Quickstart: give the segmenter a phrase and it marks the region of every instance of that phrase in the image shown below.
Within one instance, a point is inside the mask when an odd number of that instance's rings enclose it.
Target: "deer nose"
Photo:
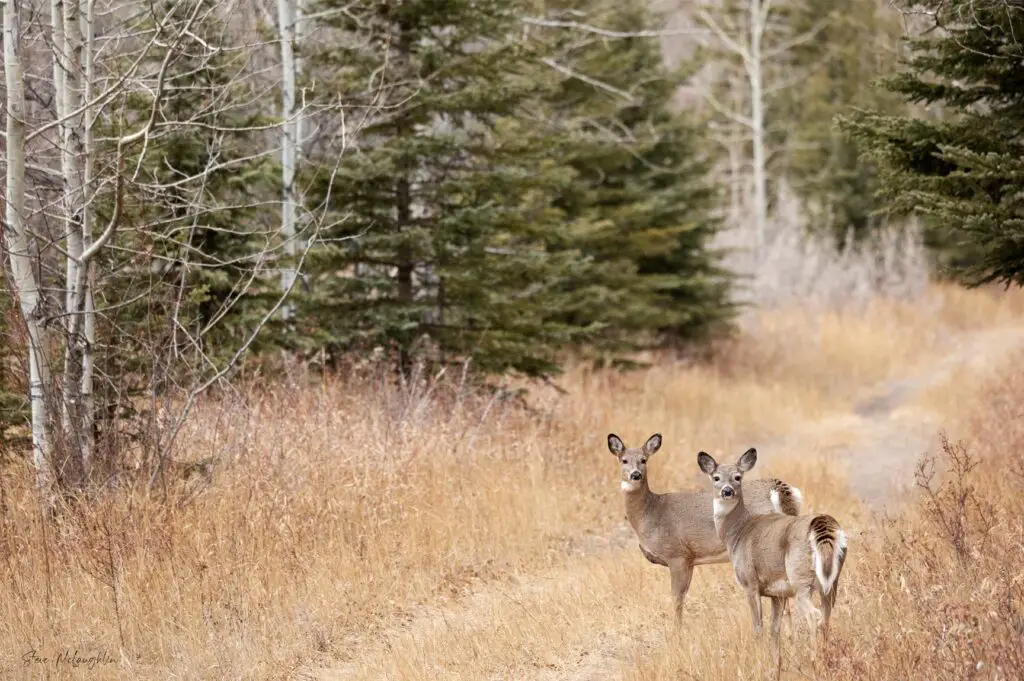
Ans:
[[[631,473],[630,478],[631,480],[638,481],[642,478],[642,474],[639,470],[635,470]]]
[[[722,498],[729,498],[733,496],[734,492],[733,488],[727,486],[727,487],[722,488],[721,493]]]

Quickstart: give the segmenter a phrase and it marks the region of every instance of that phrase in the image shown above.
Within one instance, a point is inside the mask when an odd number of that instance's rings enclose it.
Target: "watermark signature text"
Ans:
[[[76,648],[69,648],[53,652],[46,653],[34,648],[22,653],[21,660],[25,666],[50,666],[56,669],[67,668],[94,670],[99,667],[117,664],[117,659],[105,651],[82,651]]]

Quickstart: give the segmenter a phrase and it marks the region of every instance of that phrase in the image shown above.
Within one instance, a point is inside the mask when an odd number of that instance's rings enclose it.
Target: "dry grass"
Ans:
[[[1014,324],[1024,316],[1024,297],[1012,290],[1008,295],[1001,286],[993,285],[977,289],[965,289],[958,286],[945,285],[933,290],[937,311],[943,325],[959,331]]]
[[[254,387],[243,402],[206,403],[182,439],[179,459],[217,458],[213,483],[188,504],[167,503],[131,490],[110,490],[100,503],[68,513],[54,526],[38,519],[27,471],[16,465],[4,470],[0,519],[0,676],[19,678],[128,678],[255,679],[295,677],[321,666],[325,678],[401,679],[584,678],[761,678],[766,651],[750,644],[748,614],[727,566],[699,568],[687,609],[690,628],[678,635],[669,628],[667,572],[643,561],[630,534],[617,534],[622,515],[614,464],[603,445],[611,429],[632,443],[660,430],[667,446],[651,463],[655,490],[698,484],[695,451],[740,452],[752,441],[785,435],[848,409],[854,396],[879,381],[901,377],[936,362],[965,329],[1024,321],[1021,297],[959,292],[937,288],[932,306],[876,300],[863,311],[818,315],[778,310],[706,364],[660,359],[653,368],[622,375],[576,367],[560,381],[569,394],[538,393],[532,413],[451,384],[402,394],[375,380]],[[940,637],[943,618],[988,636],[986,652],[1004,645],[1013,619],[994,620],[1005,592],[999,565],[1021,564],[1019,501],[1003,510],[982,558],[962,568],[920,511],[911,510],[883,532],[847,492],[841,468],[823,465],[822,455],[804,451],[769,461],[768,470],[802,486],[813,509],[828,509],[856,533],[837,621],[837,653],[814,661],[787,630],[787,670],[822,678],[893,678],[933,660],[933,678],[964,678],[948,671],[968,650],[956,632]],[[1024,381],[1007,379],[1001,387],[983,385],[973,421],[960,409],[973,451],[994,461],[999,451],[1022,451],[1024,425],[1005,425],[1007,411],[1024,396]],[[90,671],[55,665],[53,657],[65,648],[117,658]],[[1016,489],[1009,473],[993,482],[1006,495]],[[51,663],[23,662],[30,649]]]
[[[1024,490],[1024,428],[1020,406],[1024,401],[1024,377],[1006,369],[1018,366],[1024,354],[1003,359],[1002,372],[987,373],[973,384],[980,392],[960,391],[960,411],[950,419],[966,439],[965,443],[949,442],[923,460],[916,503],[898,518],[868,522],[855,542],[843,578],[843,587],[833,646],[814,659],[807,634],[790,634],[785,678],[846,679],[1024,679]],[[689,645],[662,648],[626,676],[634,679],[721,678],[761,678],[765,668],[764,648],[723,645],[749,624],[733,622],[717,608],[702,618],[700,638],[685,640]],[[743,613],[743,605],[734,588],[725,598],[732,614]],[[974,399],[965,410],[964,397]],[[830,512],[837,500],[829,498]]]

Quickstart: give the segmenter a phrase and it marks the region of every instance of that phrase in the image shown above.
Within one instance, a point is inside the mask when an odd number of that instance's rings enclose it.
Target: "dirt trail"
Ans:
[[[849,413],[827,418],[787,436],[761,444],[758,449],[770,458],[775,453],[793,454],[809,448],[835,453],[838,462],[845,463],[851,491],[872,510],[882,512],[899,507],[904,492],[913,487],[916,464],[922,454],[934,448],[941,425],[939,415],[923,406],[914,404],[914,400],[927,390],[953,378],[958,370],[982,371],[1024,344],[1024,328],[1004,328],[967,334],[956,338],[949,352],[927,370],[909,377],[885,382],[872,388]]]
[[[875,512],[897,507],[903,490],[912,486],[917,457],[933,446],[940,425],[938,415],[914,402],[924,391],[954,377],[959,369],[979,370],[1024,345],[1024,327],[966,334],[956,339],[948,354],[919,374],[878,385],[864,395],[850,412],[818,421],[799,431],[757,446],[769,462],[774,455],[790,455],[811,449],[832,454],[847,464],[851,490]],[[579,537],[570,549],[575,555],[569,565],[509,581],[485,585],[452,608],[426,610],[399,628],[379,635],[372,644],[354,653],[350,662],[327,669],[309,670],[295,678],[339,681],[354,678],[405,678],[406,663],[388,666],[382,663],[396,650],[416,650],[414,678],[445,678],[444,655],[452,640],[471,640],[473,634],[507,626],[509,602],[528,614],[533,608],[569,612],[574,601],[587,596],[580,592],[580,575],[602,569],[614,573],[627,552],[637,550],[632,529],[623,523],[609,537]],[[600,681],[617,678],[633,660],[665,645],[665,631],[657,627],[637,628],[624,621],[616,630],[603,630],[584,640],[564,642],[555,660],[525,643],[519,659],[509,662],[507,670],[490,678],[545,681]]]

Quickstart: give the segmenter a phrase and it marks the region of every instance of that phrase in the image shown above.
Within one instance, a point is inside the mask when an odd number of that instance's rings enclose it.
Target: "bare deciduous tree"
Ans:
[[[57,118],[63,188],[61,221],[66,248],[65,313],[62,321],[66,331],[61,408],[62,441],[67,449],[76,451],[82,475],[88,475],[93,447],[91,427],[78,427],[84,417],[83,399],[91,396],[85,387],[91,386],[92,363],[87,361],[88,345],[84,332],[85,325],[94,326],[94,320],[89,320],[84,303],[89,294],[88,261],[82,261],[85,244],[92,241],[85,193],[86,185],[84,170],[89,163],[86,145],[86,121],[91,107],[82,103],[85,95],[87,46],[91,46],[90,34],[92,25],[81,12],[80,0],[51,0],[52,44],[54,67],[54,98]]]
[[[296,183],[296,178],[304,116],[297,106],[297,82],[301,74],[300,63],[296,53],[298,30],[302,15],[298,0],[278,0],[278,15],[281,56],[282,111],[281,140],[282,187],[283,195],[281,214],[281,234],[286,256],[294,257],[296,250],[296,222],[300,203]],[[284,291],[292,286],[296,273],[290,264],[281,270],[281,287]],[[290,317],[290,311],[285,307],[284,314]]]
[[[12,285],[27,332],[33,461],[48,500],[54,485],[79,488],[134,464],[153,485],[159,478],[177,433],[199,396],[225,379],[286,300],[309,250],[316,244],[327,213],[307,211],[294,184],[308,106],[298,104],[297,81],[303,67],[295,52],[299,8],[294,0],[282,0],[282,71],[273,75],[262,66],[278,47],[224,6],[204,0],[179,0],[127,10],[98,0],[50,0],[48,8],[4,0],[6,215],[4,229]],[[257,308],[254,321],[228,345],[223,331],[215,343],[211,340],[245,301],[257,294],[266,297],[265,282],[275,273],[281,276],[281,290]],[[284,202],[275,176],[267,174],[253,192],[225,179],[243,169],[255,173],[281,152]],[[213,271],[226,282],[223,295],[195,314],[203,290],[196,274]],[[216,215],[252,211],[257,217],[241,224],[221,224]],[[272,103],[278,91],[284,93],[284,116],[273,121]],[[176,145],[200,145],[201,159],[188,152],[175,162]],[[226,252],[209,243],[232,238],[244,251]],[[130,454],[126,433],[147,443]],[[281,207],[281,221],[274,224],[272,211]],[[107,455],[96,471],[100,450]]]
[[[32,424],[33,461],[41,488],[47,488],[52,478],[48,462],[50,447],[46,393],[49,382],[48,366],[44,357],[42,294],[34,265],[34,257],[25,219],[26,205],[25,160],[26,138],[26,108],[21,50],[23,43],[21,3],[17,0],[4,0],[3,17],[4,21],[3,38],[6,94],[6,155],[7,159],[5,236],[13,278],[12,282],[28,335],[29,389]]]
[[[745,11],[740,11],[729,3],[705,3],[696,12],[697,21],[706,28],[710,37],[706,41],[737,60],[743,78],[728,78],[731,104],[721,103],[710,83],[701,91],[709,105],[722,118],[730,131],[723,138],[730,152],[731,170],[736,170],[735,145],[745,138],[750,143],[750,173],[752,188],[752,219],[755,225],[755,251],[760,252],[764,250],[768,218],[768,173],[766,104],[769,96],[793,83],[792,77],[800,78],[801,69],[790,70],[789,74],[782,74],[783,69],[776,69],[769,73],[769,67],[781,62],[792,48],[809,40],[827,25],[830,17],[825,17],[808,31],[794,36],[787,34],[785,27],[774,21],[773,12],[778,7],[770,0],[746,0]],[[735,105],[741,102],[745,105],[741,108]]]

